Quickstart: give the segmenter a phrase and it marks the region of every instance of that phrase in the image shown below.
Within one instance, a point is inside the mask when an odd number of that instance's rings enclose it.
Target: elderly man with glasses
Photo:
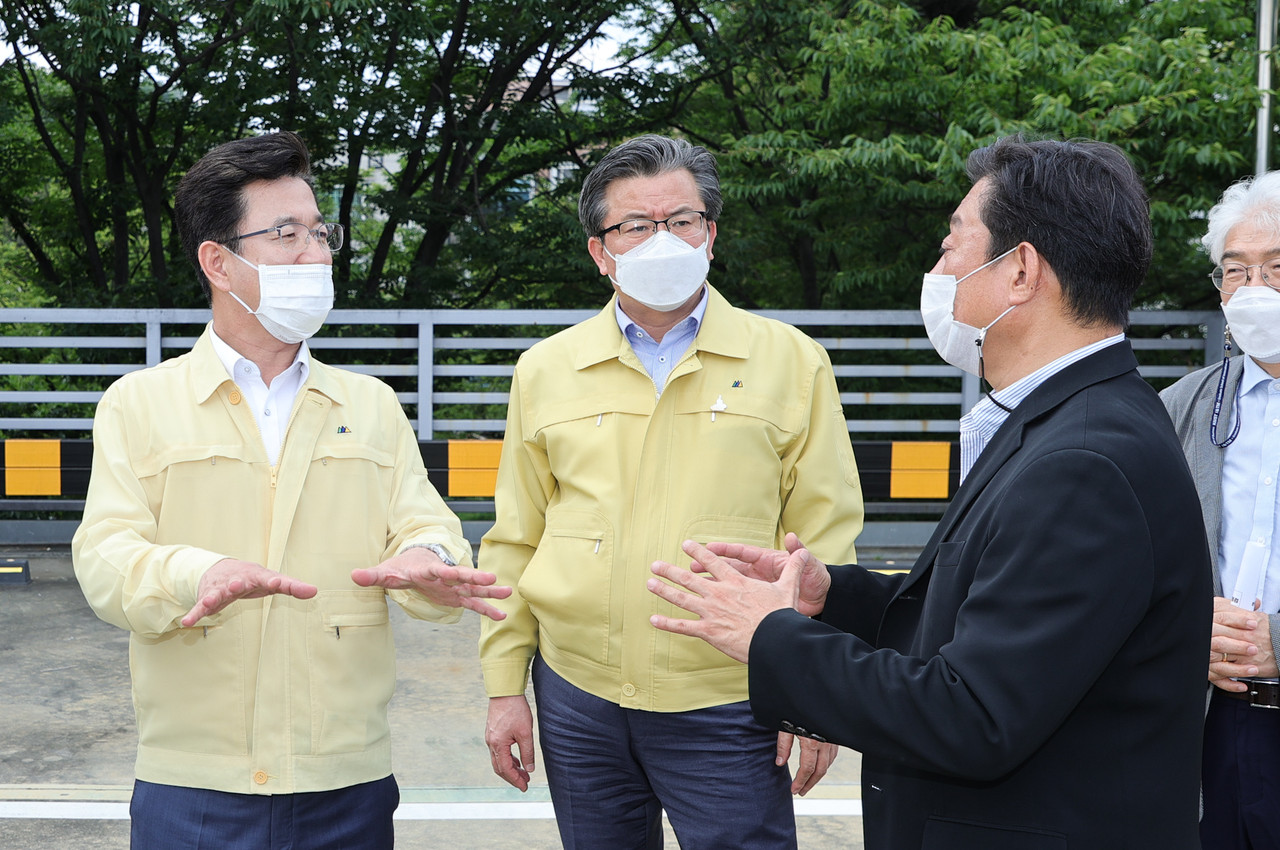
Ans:
[[[495,773],[525,791],[534,765],[532,718],[525,691],[531,665],[543,760],[565,848],[660,848],[664,809],[683,849],[796,847],[791,792],[804,793],[824,775],[836,750],[805,740],[794,782],[786,765],[793,738],[753,722],[748,705],[746,667],[689,638],[654,632],[649,617],[671,609],[645,590],[651,562],[678,557],[683,539],[726,539],[774,547],[791,531],[828,557],[852,558],[863,512],[856,466],[830,363],[822,347],[790,326],[734,308],[706,281],[722,203],[714,157],[704,149],[670,137],[644,136],[615,147],[590,171],[581,193],[579,211],[591,257],[615,294],[600,314],[533,347],[520,358],[513,379],[496,495],[497,522],[481,543],[480,564],[519,591],[495,605],[509,615],[482,628],[480,654],[490,704],[486,736]]]
[[[1201,842],[1204,850],[1241,850],[1280,846],[1280,803],[1275,790],[1280,783],[1280,682],[1276,659],[1280,649],[1280,630],[1269,619],[1280,611],[1280,548],[1275,545],[1280,503],[1280,262],[1280,171],[1231,185],[1210,212],[1203,245],[1216,265],[1210,276],[1219,291],[1228,329],[1227,354],[1236,346],[1243,353],[1189,375],[1161,393],[1179,434],[1200,495],[1211,554],[1214,595],[1213,631],[1208,650],[1208,703],[1203,746]]]
[[[105,393],[95,416],[93,465],[83,521],[72,543],[75,571],[88,601],[103,620],[131,631],[130,654],[139,742],[131,815],[133,848],[247,850],[291,847],[382,850],[393,845],[392,814],[400,799],[391,768],[387,706],[396,681],[387,597],[416,618],[456,622],[463,607],[501,618],[487,600],[510,593],[474,569],[460,526],[428,481],[416,438],[392,390],[375,379],[327,366],[311,356],[305,341],[321,327],[333,302],[332,252],[342,246],[342,228],[324,222],[312,190],[307,149],[296,135],[286,132],[228,142],[207,153],[182,179],[174,202],[178,233],[212,307],[212,322],[188,354],[119,379]]]

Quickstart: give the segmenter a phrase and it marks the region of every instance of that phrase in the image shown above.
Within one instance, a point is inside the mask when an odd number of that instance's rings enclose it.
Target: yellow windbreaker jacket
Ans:
[[[415,436],[392,390],[380,381],[314,361],[296,401],[277,466],[270,465],[252,413],[218,359],[206,330],[190,353],[123,377],[106,391],[95,416],[93,464],[84,517],[71,545],[75,570],[88,602],[103,620],[131,631],[130,658],[139,740],[136,775],[145,781],[233,792],[271,794],[328,790],[383,778],[391,773],[387,704],[395,685],[395,660],[386,597],[391,596],[412,616],[451,623],[461,611],[435,606],[417,593],[358,587],[349,579],[352,568],[374,566],[413,543],[439,543],[462,564],[470,564],[470,550],[457,521],[428,481]],[[280,596],[238,601],[191,628],[180,628],[180,618],[196,603],[199,578],[214,563],[228,557],[252,561],[319,586],[319,594],[309,601]]]
[[[523,694],[529,664],[536,649],[559,675],[589,693],[629,708],[678,712],[747,699],[746,668],[698,639],[657,631],[648,622],[651,613],[688,616],[645,589],[653,560],[688,565],[680,546],[685,539],[730,541],[780,548],[786,532],[795,532],[814,553],[829,563],[856,562],[854,542],[862,527],[863,505],[853,453],[831,366],[823,348],[793,327],[734,308],[712,288],[704,320],[692,345],[673,370],[660,396],[617,324],[613,302],[595,317],[535,345],[520,358],[513,381],[496,494],[497,523],[483,539],[479,564],[518,592],[494,603],[509,615],[503,622],[483,622],[479,653],[489,697]]]

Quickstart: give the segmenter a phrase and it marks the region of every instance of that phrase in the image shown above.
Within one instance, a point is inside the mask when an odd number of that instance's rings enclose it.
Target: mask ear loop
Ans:
[[[975,341],[978,351],[978,375],[980,383],[985,381],[985,362],[983,354],[983,344],[988,330],[997,322],[1011,311],[1017,305],[1012,305],[986,327],[981,329]],[[987,396],[997,407],[1007,413],[1012,413],[1013,409],[1001,403],[993,394],[993,387],[987,382],[988,389]]]
[[[1225,392],[1228,378],[1230,358],[1232,347],[1229,325],[1225,330],[1224,337],[1224,352],[1218,385],[1215,395],[1210,424],[1210,439],[1212,444],[1219,448],[1224,448],[1230,445],[1237,437],[1240,427],[1240,417],[1236,415],[1231,433],[1222,441],[1218,441],[1218,427],[1221,411],[1225,398]],[[1238,384],[1235,401],[1237,411],[1240,397],[1240,386]]]
[[[1012,413],[1013,409],[1000,402],[993,394],[993,389],[989,383],[987,383],[988,389],[987,394],[987,398],[1000,409],[1008,413]],[[985,381],[984,360],[982,353],[982,339],[976,341],[979,348],[979,378],[980,382]]]

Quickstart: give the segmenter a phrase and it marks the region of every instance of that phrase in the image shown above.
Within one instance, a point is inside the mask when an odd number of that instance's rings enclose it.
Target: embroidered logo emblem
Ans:
[[[339,434],[345,434],[353,432],[347,426],[343,425],[338,427],[337,432]]]
[[[743,388],[743,383],[740,379],[738,380],[734,380],[730,387],[734,388]]]

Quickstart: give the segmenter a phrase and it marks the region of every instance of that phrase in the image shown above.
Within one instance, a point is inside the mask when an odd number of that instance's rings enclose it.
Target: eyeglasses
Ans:
[[[688,238],[701,234],[705,225],[705,211],[684,211],[662,220],[638,219],[628,219],[600,231],[598,235],[603,240],[606,235],[615,231],[619,234],[619,241],[628,244],[638,244],[646,240],[656,233],[659,225],[665,226],[672,235],[682,238]]]
[[[1250,278],[1250,269],[1258,269],[1263,283],[1271,288],[1280,290],[1280,259],[1273,259],[1265,263],[1248,265],[1228,263],[1215,267],[1209,275],[1215,286],[1221,291],[1228,294],[1247,284]]]
[[[299,254],[306,250],[313,238],[331,252],[342,248],[344,232],[342,225],[325,223],[310,229],[300,223],[289,223],[235,236],[232,242],[264,234],[275,234],[272,240],[285,250]]]

